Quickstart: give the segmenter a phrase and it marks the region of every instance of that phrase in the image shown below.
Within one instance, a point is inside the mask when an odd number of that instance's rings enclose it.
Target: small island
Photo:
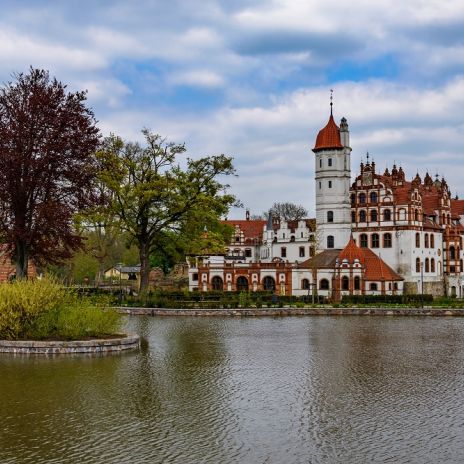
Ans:
[[[0,352],[46,354],[71,353],[97,353],[138,348],[141,341],[137,335],[120,333],[120,315],[113,309],[107,307],[109,302],[101,298],[96,300],[88,297],[81,297],[75,292],[66,288],[53,278],[43,278],[17,281],[0,285]]]

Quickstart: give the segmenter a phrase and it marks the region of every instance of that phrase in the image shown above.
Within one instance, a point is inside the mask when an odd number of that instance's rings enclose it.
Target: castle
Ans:
[[[245,220],[229,220],[223,221],[234,228],[232,239],[224,254],[189,257],[189,289],[202,291],[217,290],[229,291],[242,290],[254,291],[267,290],[281,294],[302,296],[313,292],[336,301],[347,295],[422,293],[426,294],[464,296],[462,248],[464,200],[452,199],[448,185],[443,178],[433,180],[428,172],[422,180],[418,173],[410,182],[401,167],[393,166],[391,171],[377,172],[375,163],[368,160],[360,165],[360,172],[351,184],[350,137],[347,120],[342,118],[338,127],[332,115],[332,102],[330,116],[325,127],[319,131],[313,150],[315,159],[316,218],[287,222],[271,216],[266,220],[251,220],[248,212]]]

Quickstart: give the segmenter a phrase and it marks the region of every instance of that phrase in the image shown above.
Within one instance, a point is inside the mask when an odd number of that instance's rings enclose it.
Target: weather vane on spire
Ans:
[[[332,115],[333,99],[333,89],[330,89],[330,107],[331,115]]]

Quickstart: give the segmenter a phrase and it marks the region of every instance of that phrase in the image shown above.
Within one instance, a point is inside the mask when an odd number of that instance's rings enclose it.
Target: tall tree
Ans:
[[[221,183],[217,178],[222,175],[226,176],[235,174],[231,158],[221,155],[201,158],[195,160],[187,158],[184,170],[177,163],[176,157],[185,152],[185,145],[170,143],[160,136],[144,128],[145,146],[135,143],[125,143],[115,135],[106,140],[105,147],[98,155],[104,167],[101,173],[101,178],[114,195],[113,207],[123,227],[133,238],[139,249],[141,268],[141,291],[147,289],[149,278],[149,262],[150,254],[156,252],[165,242],[170,232],[187,234],[189,230],[194,230],[216,221],[227,212],[230,206],[237,203],[234,196],[225,192],[228,186]],[[192,228],[192,223],[198,226]]]
[[[302,219],[306,217],[308,213],[306,209],[302,205],[298,205],[290,202],[276,203],[271,206],[270,211],[274,217],[278,217],[282,220],[288,221],[293,220],[297,220]],[[270,212],[263,212],[263,216],[266,220]]]
[[[90,205],[93,201],[92,184],[95,174],[95,153],[99,140],[99,134],[93,112],[85,106],[86,92],[67,93],[65,85],[55,79],[51,79],[47,71],[31,68],[28,74],[14,74],[15,82],[10,82],[0,89],[0,228],[1,240],[8,245],[16,265],[16,273],[19,278],[27,276],[27,267],[29,258],[38,264],[57,262],[70,256],[81,244],[81,239],[73,227],[73,215],[81,209]]]

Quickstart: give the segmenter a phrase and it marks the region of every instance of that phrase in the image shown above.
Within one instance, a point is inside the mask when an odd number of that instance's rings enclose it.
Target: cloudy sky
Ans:
[[[403,166],[408,176],[440,173],[448,180],[453,194],[464,195],[464,0],[356,0],[348,1],[318,0],[203,0],[75,1],[3,0],[0,33],[0,82],[9,81],[13,72],[26,71],[30,65],[45,68],[73,90],[86,89],[104,136],[112,132],[131,140],[141,140],[140,129],[146,126],[176,142],[185,142],[191,157],[223,153],[233,156],[239,177],[231,180],[232,190],[253,213],[260,213],[275,201],[289,201],[303,204],[310,212],[314,211],[314,159],[311,151],[318,131],[328,121],[330,88],[334,89],[334,115],[338,121],[344,115],[350,124],[353,176],[357,171],[361,160],[369,150],[381,170],[395,162]],[[244,216],[244,209],[230,213],[235,219]]]

